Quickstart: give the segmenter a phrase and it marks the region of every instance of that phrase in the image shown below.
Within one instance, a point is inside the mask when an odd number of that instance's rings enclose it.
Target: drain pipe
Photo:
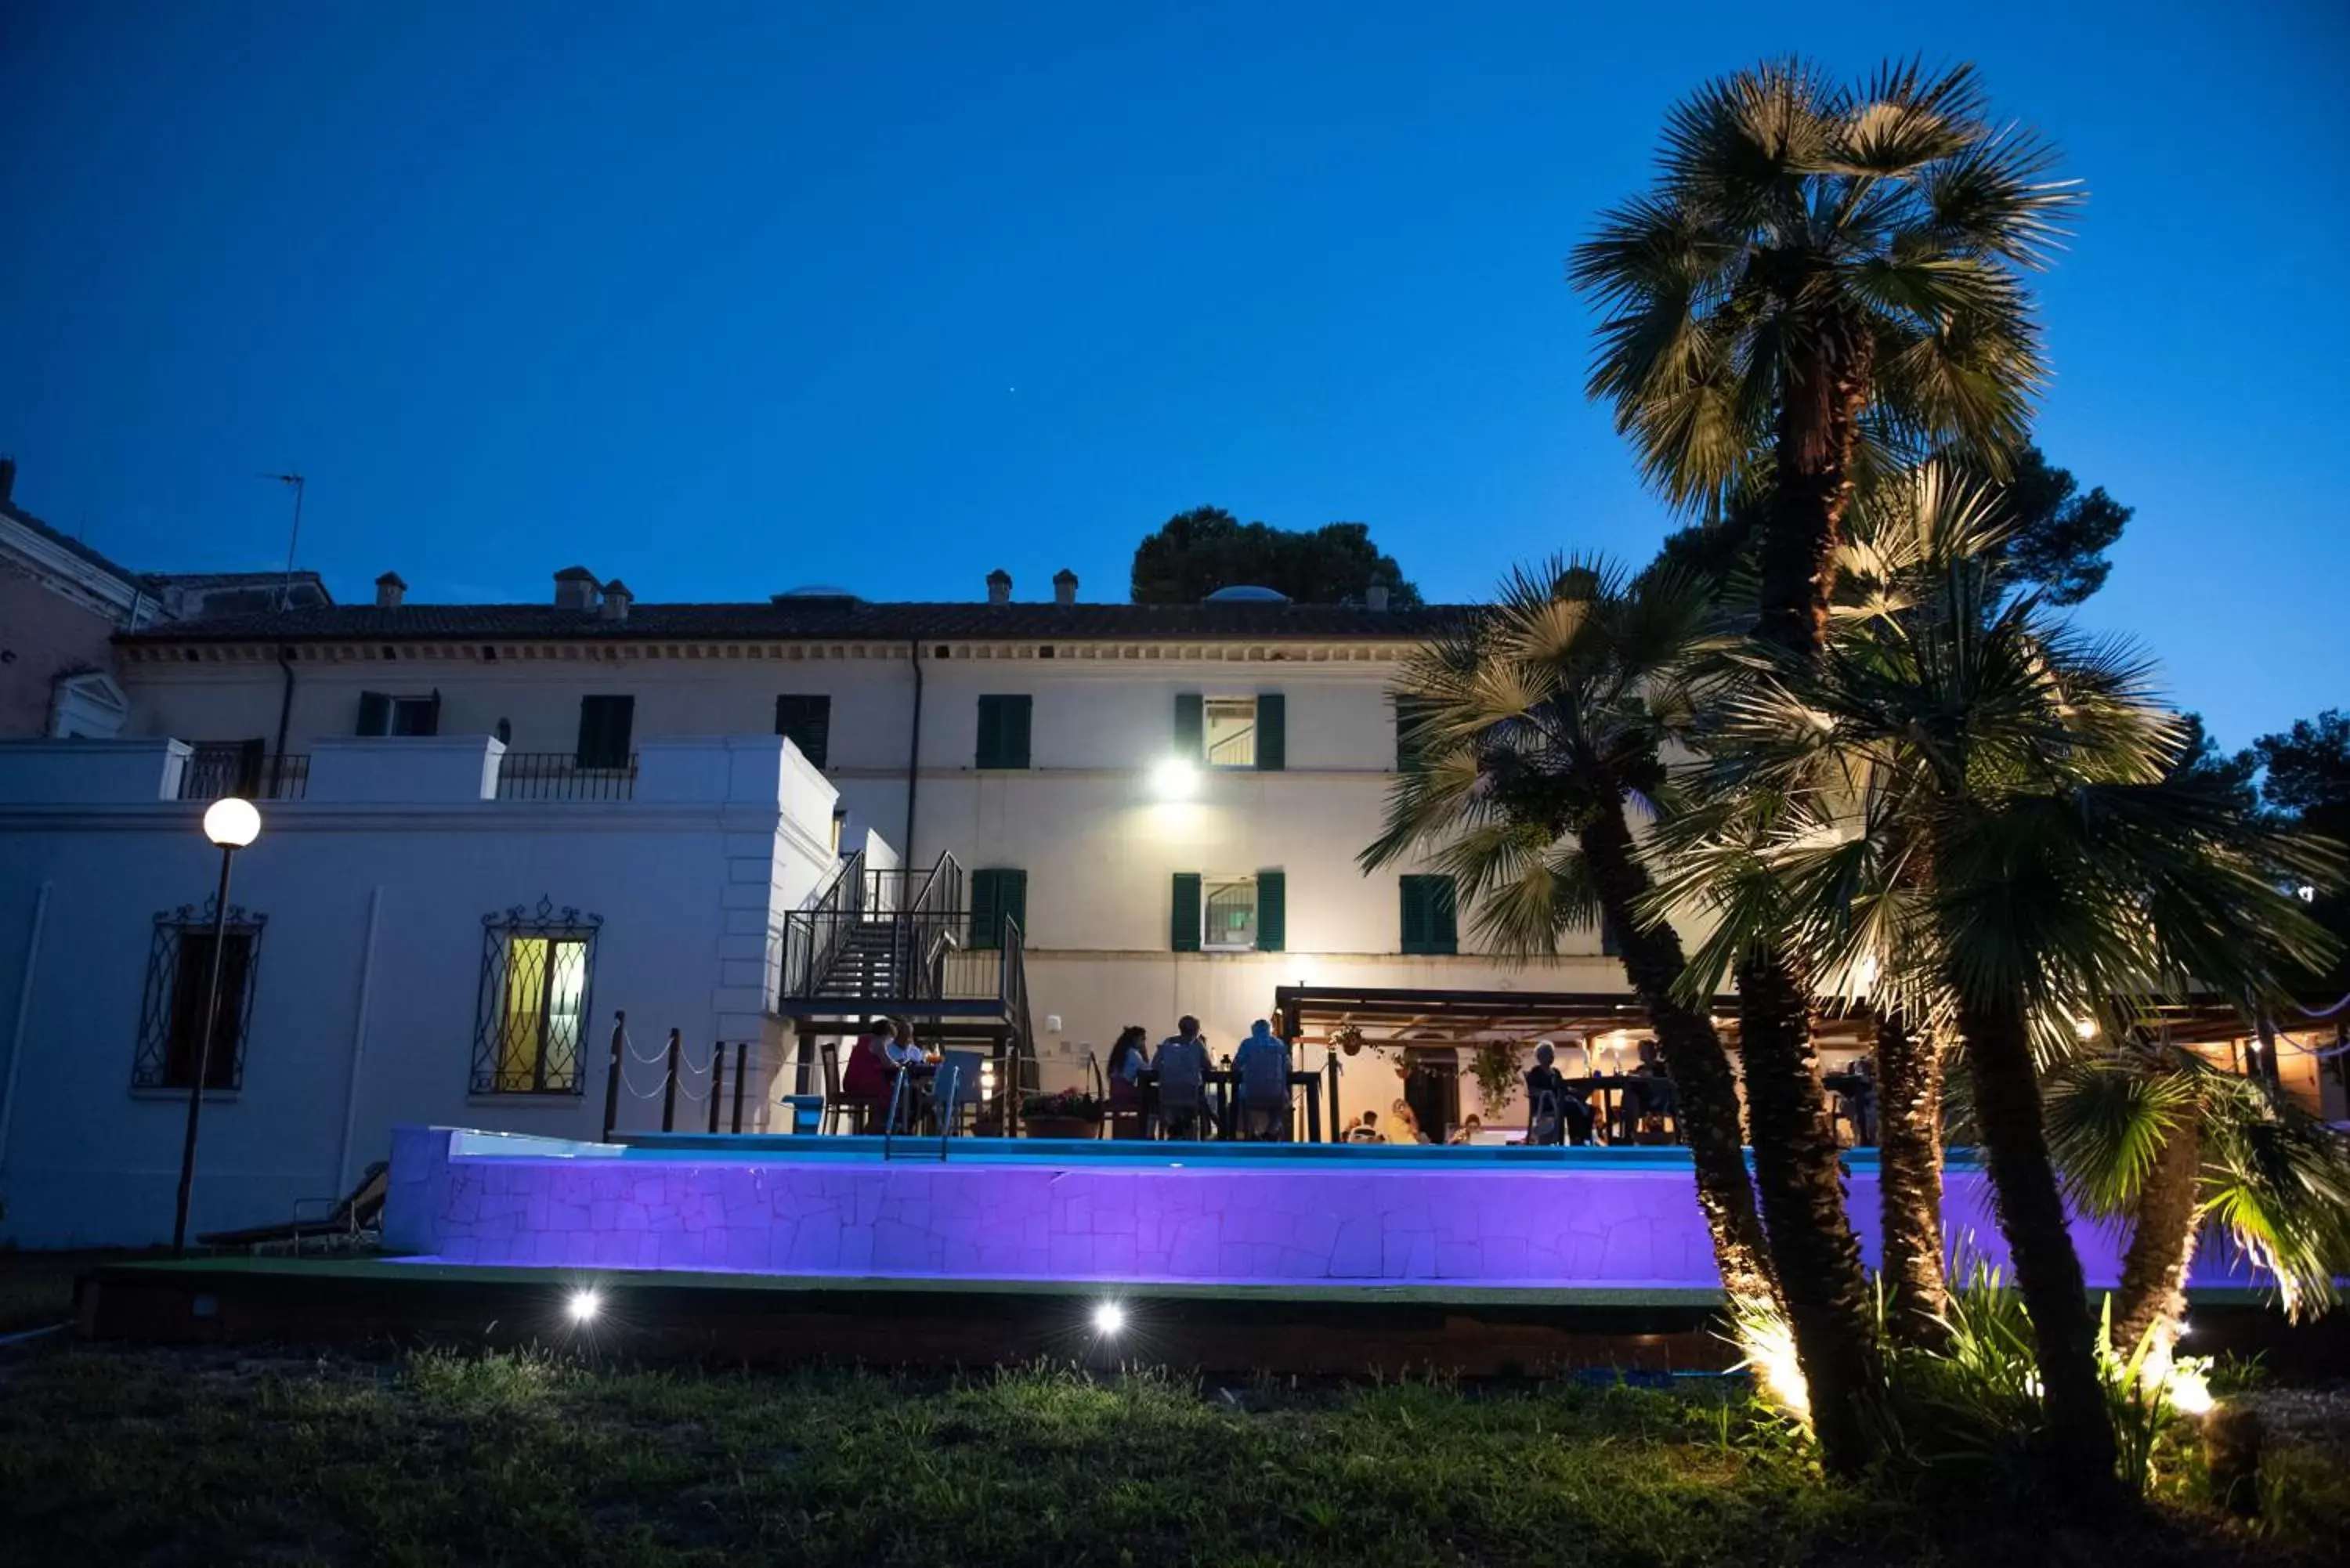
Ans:
[[[24,1054],[35,981],[53,884],[44,880],[36,893],[25,954],[5,1081],[0,1081],[0,1169],[5,1167],[21,1064]]]
[[[916,805],[920,763],[920,740],[924,692],[924,678],[921,663],[921,645],[917,638],[908,643],[913,675],[913,701],[907,781],[907,798],[905,818],[905,837],[900,852],[900,862],[908,887],[911,886],[911,877],[918,864],[914,851]]]
[[[281,710],[276,732],[274,765],[277,775],[282,778],[286,746],[290,722],[290,713],[296,680],[291,657],[291,646],[281,643],[276,652],[282,676]]]

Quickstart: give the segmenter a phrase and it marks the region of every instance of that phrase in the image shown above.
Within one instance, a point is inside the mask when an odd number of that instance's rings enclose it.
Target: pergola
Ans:
[[[1486,991],[1293,985],[1276,988],[1274,1004],[1279,1032],[1295,1044],[1331,1045],[1351,1029],[1363,1045],[1393,1047],[1464,1045],[1572,1036],[1587,1041],[1610,1032],[1649,1032],[1647,1011],[1638,1000],[1623,992],[1559,992],[1508,990]],[[1872,1043],[1873,1021],[1863,1012],[1839,1012],[1823,1017],[1815,1036],[1824,1046],[1858,1048]],[[1737,998],[1723,994],[1713,999],[1710,1011],[1726,1043],[1736,1042]]]

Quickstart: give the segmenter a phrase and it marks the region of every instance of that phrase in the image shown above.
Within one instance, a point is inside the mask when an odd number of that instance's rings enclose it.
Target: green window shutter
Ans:
[[[630,695],[593,695],[582,698],[577,745],[574,763],[580,768],[621,768],[627,765],[631,737],[634,697]]]
[[[1285,873],[1276,870],[1263,870],[1257,874],[1257,950],[1279,953],[1285,950]]]
[[[1457,951],[1457,912],[1453,881],[1450,877],[1422,875],[1399,877],[1401,950],[1407,954],[1451,954]]]
[[[1175,696],[1174,753],[1177,757],[1197,763],[1205,761],[1204,714],[1203,695],[1196,692],[1181,692]]]
[[[1012,768],[1025,769],[1031,767],[1031,724],[1033,710],[1033,698],[1025,694],[1008,699],[1004,735],[1007,760],[1003,765]]]
[[[1429,715],[1430,705],[1427,699],[1399,695],[1396,700],[1396,771],[1401,773],[1413,771],[1420,765],[1425,756],[1426,747],[1417,732]]]
[[[1285,700],[1284,694],[1277,693],[1259,693],[1256,701],[1255,767],[1259,771],[1284,771],[1285,767]]]
[[[830,698],[827,695],[781,694],[776,699],[775,732],[790,740],[812,765],[821,770],[827,764]]]
[[[1024,769],[1030,766],[1030,735],[1033,698],[1025,695],[999,695],[980,697],[976,767],[986,769]]]
[[[1174,951],[1198,951],[1201,948],[1201,899],[1202,896],[1201,877],[1196,873],[1176,873],[1173,877],[1170,945]]]
[[[1026,901],[1026,870],[1017,868],[1006,868],[999,871],[999,908],[1001,919],[1010,921],[1019,930],[1023,946],[1026,945],[1028,932]]]
[[[1003,946],[1003,922],[1007,917],[1025,931],[1025,869],[991,867],[976,869],[972,876],[971,943],[973,949],[994,950]]]
[[[364,691],[360,695],[356,733],[359,737],[389,735],[390,717],[390,700],[389,694]]]
[[[421,711],[414,733],[428,736],[438,735],[442,696],[436,688],[431,694],[429,702]]]

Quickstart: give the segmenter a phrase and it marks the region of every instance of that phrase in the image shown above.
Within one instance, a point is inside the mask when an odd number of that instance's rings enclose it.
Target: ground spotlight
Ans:
[[[1097,1334],[1103,1337],[1114,1336],[1120,1333],[1126,1324],[1126,1314],[1122,1306],[1115,1301],[1105,1301],[1097,1305],[1092,1314],[1092,1324]]]
[[[567,1301],[567,1311],[573,1323],[583,1326],[594,1321],[601,1310],[602,1303],[600,1293],[593,1288],[583,1288],[573,1291]]]

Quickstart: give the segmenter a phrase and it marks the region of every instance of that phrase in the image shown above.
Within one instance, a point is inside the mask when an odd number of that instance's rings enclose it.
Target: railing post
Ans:
[[[720,1131],[720,1090],[723,1083],[724,1046],[723,1042],[714,1040],[711,1055],[709,1080],[706,1090],[708,1104],[708,1132],[714,1136]]]
[[[669,1035],[663,1103],[661,1130],[665,1133],[672,1131],[674,1125],[674,1107],[681,1046],[681,1030],[673,1026]]]
[[[1339,1065],[1336,1049],[1331,1048],[1326,1057],[1326,1076],[1327,1081],[1328,1119],[1326,1128],[1326,1141],[1335,1143],[1340,1141],[1339,1116]]]
[[[616,1010],[614,1025],[612,1029],[602,1135],[603,1141],[610,1142],[616,1127],[618,1098],[621,1082],[625,1029],[625,1011]]]
[[[733,1094],[732,1132],[739,1136],[743,1129],[745,1064],[748,1041],[738,1041],[735,1044],[734,1072]]]

